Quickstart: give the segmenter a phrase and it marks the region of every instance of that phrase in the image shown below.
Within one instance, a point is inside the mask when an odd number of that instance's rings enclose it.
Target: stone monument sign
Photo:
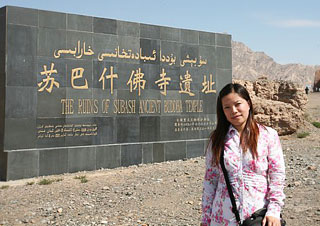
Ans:
[[[0,140],[1,144],[0,157],[0,172],[1,180],[9,180],[47,175],[132,165],[195,157],[203,154],[208,136],[215,127],[216,120],[215,109],[217,92],[232,79],[231,50],[231,35],[182,29],[79,15],[7,6],[0,9],[0,85],[1,97]]]

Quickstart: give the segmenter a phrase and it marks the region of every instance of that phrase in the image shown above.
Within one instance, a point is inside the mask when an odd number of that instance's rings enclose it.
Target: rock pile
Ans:
[[[254,106],[255,117],[257,121],[267,126],[270,126],[276,129],[280,135],[287,135],[296,132],[299,127],[305,123],[305,110],[307,102],[307,96],[304,92],[303,88],[298,85],[297,84],[285,81],[270,81],[263,77],[254,82],[241,80],[234,80],[234,82],[241,84],[246,87],[249,92],[253,102]]]

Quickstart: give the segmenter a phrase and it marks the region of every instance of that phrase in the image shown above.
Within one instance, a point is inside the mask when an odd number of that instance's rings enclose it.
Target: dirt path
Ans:
[[[320,92],[316,92],[314,93],[310,93],[308,96],[308,102],[307,107],[308,111],[307,111],[310,116],[316,121],[320,122]]]

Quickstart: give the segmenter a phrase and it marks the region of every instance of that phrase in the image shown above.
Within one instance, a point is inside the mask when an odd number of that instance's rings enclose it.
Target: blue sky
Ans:
[[[89,1],[71,0],[56,0],[52,1],[44,0],[0,0],[0,7],[10,5],[69,13],[108,18],[143,23],[213,32],[225,32],[232,35],[232,40],[243,42],[250,48],[255,51],[263,51],[271,57],[278,63],[285,64],[294,63],[298,63],[310,65],[320,65],[320,0],[315,0],[294,1],[290,0],[270,0],[266,1],[250,0],[236,0],[232,1],[228,0],[223,1],[211,0],[199,0],[195,1],[187,0],[159,0],[155,1],[149,0],[93,0]]]

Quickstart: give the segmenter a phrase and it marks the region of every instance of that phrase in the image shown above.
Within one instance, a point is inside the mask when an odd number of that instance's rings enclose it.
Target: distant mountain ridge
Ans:
[[[240,42],[232,41],[232,59],[233,77],[234,79],[255,80],[260,77],[264,76],[271,80],[283,80],[298,83],[304,86],[307,85],[313,85],[315,75],[315,71],[320,68],[320,65],[287,64],[283,65],[277,63],[270,57],[263,52],[254,52],[248,47],[244,44]]]

